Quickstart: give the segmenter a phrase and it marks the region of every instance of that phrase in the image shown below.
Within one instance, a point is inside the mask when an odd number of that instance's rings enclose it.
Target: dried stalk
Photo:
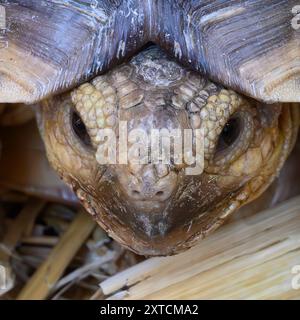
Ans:
[[[300,299],[300,291],[293,289],[292,282],[293,277],[292,270],[293,266],[300,265],[300,196],[282,204],[277,207],[225,226],[192,249],[178,256],[166,258],[155,258],[135,266],[103,282],[101,288],[105,295],[112,295],[109,299],[232,299]]]
[[[0,261],[7,262],[10,257],[10,253],[12,253],[23,235],[28,233],[32,228],[34,223],[37,216],[44,206],[45,202],[37,199],[31,198],[26,205],[20,212],[17,217],[6,232],[5,236],[2,242],[2,246],[5,250],[0,251]]]
[[[0,266],[4,267],[6,271],[7,284],[5,290],[0,290],[0,296],[9,291],[14,287],[15,274],[14,273],[11,266],[10,260],[14,253],[15,248],[18,244],[25,233],[32,229],[34,223],[37,216],[44,206],[45,202],[37,199],[31,198],[25,206],[18,215],[17,217],[9,227],[5,234],[5,236],[0,246]]]
[[[58,280],[59,280],[65,270],[77,252],[93,230],[95,226],[95,223],[86,212],[80,211],[78,215],[71,224],[69,228],[61,238],[59,242],[48,257],[38,269],[20,293],[17,299],[22,300],[39,300],[46,299]]]

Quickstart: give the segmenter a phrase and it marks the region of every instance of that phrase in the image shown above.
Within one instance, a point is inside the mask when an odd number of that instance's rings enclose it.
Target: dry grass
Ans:
[[[96,295],[97,299],[104,299],[103,294],[99,290],[99,283],[117,273],[139,262],[141,258],[126,250],[112,240],[95,224],[90,216],[81,209],[34,198],[21,193],[5,190],[1,190],[0,195],[0,264],[6,266],[8,289],[0,291],[1,299],[90,299]]]

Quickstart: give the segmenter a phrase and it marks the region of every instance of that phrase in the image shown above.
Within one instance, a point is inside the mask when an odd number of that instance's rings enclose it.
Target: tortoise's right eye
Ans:
[[[254,130],[254,120],[251,112],[248,108],[244,107],[232,115],[225,125],[219,137],[216,147],[214,161],[218,165],[222,164],[227,163],[236,159],[243,153],[247,150],[251,142]]]
[[[71,120],[72,128],[74,133],[77,137],[84,145],[88,147],[92,147],[92,142],[85,125],[80,116],[75,110],[72,110],[71,113]]]
[[[220,135],[216,151],[217,152],[223,151],[235,143],[239,137],[242,130],[242,122],[240,118],[238,117],[233,117],[227,122]]]

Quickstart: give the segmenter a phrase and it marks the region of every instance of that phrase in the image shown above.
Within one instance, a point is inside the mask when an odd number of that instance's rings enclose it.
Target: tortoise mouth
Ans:
[[[95,216],[97,221],[100,225],[113,238],[132,251],[138,254],[148,256],[165,256],[177,254],[193,246],[195,242],[217,227],[221,225],[223,221],[222,215],[228,215],[237,209],[237,204],[234,199],[240,194],[242,187],[233,192],[228,193],[224,199],[208,209],[204,207],[196,213],[190,210],[191,218],[187,220],[183,225],[181,221],[174,218],[174,212],[170,211],[166,215],[166,209],[172,201],[165,203],[161,210],[152,210],[151,214],[147,212],[139,210],[135,210],[127,211],[125,216],[114,210],[108,209],[104,202],[97,199],[90,200],[90,195],[85,196],[86,200],[84,205],[89,212]]]

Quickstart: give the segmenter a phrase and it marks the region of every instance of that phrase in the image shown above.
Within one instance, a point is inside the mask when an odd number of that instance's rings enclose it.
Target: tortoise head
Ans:
[[[148,255],[167,255],[176,253],[193,245],[197,240],[216,228],[235,210],[261,194],[269,185],[284,162],[295,138],[296,128],[293,124],[294,108],[288,106],[283,108],[280,104],[264,105],[213,83],[179,65],[155,47],[142,52],[130,61],[66,94],[55,97],[44,102],[42,116],[44,137],[49,159],[64,180],[72,187],[87,209],[104,228],[117,240],[138,253]]]

